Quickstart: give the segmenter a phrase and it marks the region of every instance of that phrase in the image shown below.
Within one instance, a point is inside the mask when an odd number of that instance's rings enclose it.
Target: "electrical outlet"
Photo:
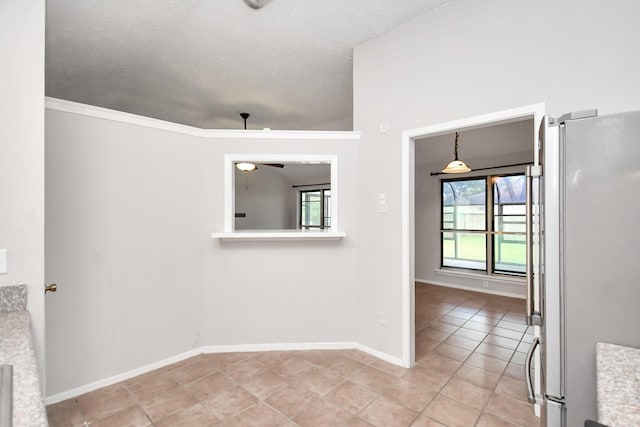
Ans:
[[[384,326],[386,325],[386,316],[384,312],[379,312],[378,319],[378,321],[379,325]]]
[[[487,280],[483,280],[483,284],[484,288],[488,288],[489,286],[489,285]]]

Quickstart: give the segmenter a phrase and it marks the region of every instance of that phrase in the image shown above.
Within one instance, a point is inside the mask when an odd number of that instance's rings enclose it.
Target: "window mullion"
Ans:
[[[493,190],[494,186],[492,177],[488,175],[487,179],[486,204],[486,210],[485,208],[486,216],[486,251],[487,249],[486,258],[487,273],[493,273],[494,269],[493,244],[494,245],[492,232],[494,227],[493,208]]]
[[[325,199],[324,190],[323,188],[320,192],[320,229],[324,229],[325,228],[324,223],[325,225]]]

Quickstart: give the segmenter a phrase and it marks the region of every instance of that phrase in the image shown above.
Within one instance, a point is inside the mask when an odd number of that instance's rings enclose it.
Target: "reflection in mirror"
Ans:
[[[331,164],[325,161],[321,163],[283,162],[259,162],[243,159],[234,161],[234,230],[289,230],[293,229],[322,230],[331,228],[332,205],[331,200]]]

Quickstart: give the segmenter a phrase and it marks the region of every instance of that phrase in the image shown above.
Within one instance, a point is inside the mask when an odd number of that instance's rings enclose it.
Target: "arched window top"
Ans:
[[[443,202],[444,206],[465,206],[482,205],[486,204],[486,177],[478,178],[459,180],[451,180],[443,181]]]

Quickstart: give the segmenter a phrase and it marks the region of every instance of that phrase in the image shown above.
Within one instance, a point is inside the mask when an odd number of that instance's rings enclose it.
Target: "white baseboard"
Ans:
[[[241,352],[283,351],[306,350],[329,350],[352,349],[356,348],[358,344],[351,342],[326,342],[322,343],[281,343],[251,344],[228,345],[220,346],[205,346],[200,348],[201,352],[209,354],[218,353]]]
[[[281,351],[306,350],[332,350],[357,349],[380,359],[399,366],[404,366],[401,359],[363,345],[353,342],[325,342],[323,343],[284,343],[262,344],[249,344],[214,346],[205,346],[159,361],[100,380],[59,393],[45,398],[45,404],[49,405],[81,395],[137,376],[172,364],[203,353],[210,354],[219,353],[242,352]]]
[[[371,355],[377,358],[399,366],[403,365],[401,359],[363,345],[355,342],[326,342],[324,343],[286,343],[264,344],[249,344],[222,346],[205,346],[200,349],[202,353],[217,353],[240,352],[282,351],[309,350],[338,350],[355,349]]]
[[[356,349],[369,354],[377,358],[398,366],[410,368],[404,364],[401,358],[389,355],[389,354],[371,348],[360,344],[356,344],[355,350]]]
[[[194,349],[166,359],[159,361],[128,371],[100,380],[62,392],[51,396],[47,396],[44,400],[46,405],[56,403],[104,387],[141,375],[146,373],[181,361],[201,353],[200,349]]]
[[[448,283],[430,280],[419,279],[416,277],[415,282],[445,287],[466,290],[489,294],[500,296],[503,296],[520,299],[526,299],[526,296],[514,293],[498,291],[490,289],[477,287],[467,286]]]

